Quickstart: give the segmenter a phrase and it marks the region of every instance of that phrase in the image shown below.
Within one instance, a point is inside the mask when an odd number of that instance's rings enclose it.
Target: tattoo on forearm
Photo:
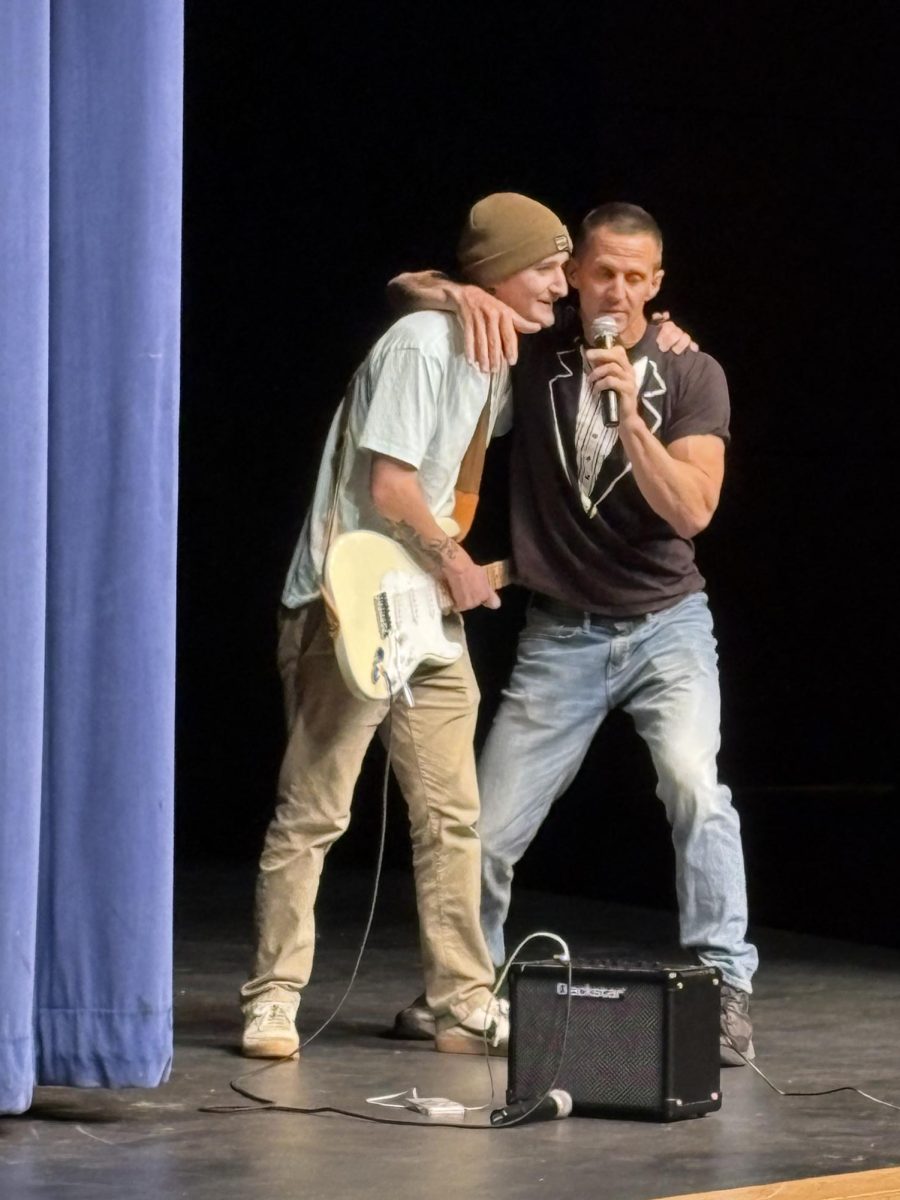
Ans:
[[[444,561],[455,557],[459,549],[458,544],[448,535],[426,539],[404,520],[392,520],[388,522],[394,537],[416,551],[430,563],[439,568],[443,565]]]
[[[459,547],[455,540],[447,535],[445,535],[440,538],[432,539],[429,543],[440,561],[447,559],[452,559],[456,557]]]

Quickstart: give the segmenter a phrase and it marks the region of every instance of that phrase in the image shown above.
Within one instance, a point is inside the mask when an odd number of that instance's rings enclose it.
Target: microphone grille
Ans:
[[[617,337],[619,332],[618,325],[616,318],[610,315],[602,315],[594,320],[591,326],[592,336],[595,339],[601,336],[610,336]]]
[[[549,1094],[554,1100],[558,1108],[560,1117],[566,1117],[571,1114],[573,1106],[573,1101],[571,1095],[566,1091],[562,1089],[552,1089]]]

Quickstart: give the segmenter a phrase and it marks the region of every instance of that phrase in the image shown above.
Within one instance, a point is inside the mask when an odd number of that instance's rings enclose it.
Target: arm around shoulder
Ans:
[[[458,306],[453,297],[459,286],[438,270],[426,270],[418,272],[404,272],[391,279],[387,286],[388,299],[394,309],[402,314],[424,310],[434,310],[454,312],[458,311]]]
[[[466,359],[486,373],[499,370],[504,362],[513,365],[518,359],[518,333],[536,333],[541,326],[524,318],[512,308],[478,285],[455,282],[439,271],[429,270],[421,272],[406,272],[395,277],[388,283],[388,297],[394,308],[404,313],[422,310],[438,310],[453,313],[463,328]]]

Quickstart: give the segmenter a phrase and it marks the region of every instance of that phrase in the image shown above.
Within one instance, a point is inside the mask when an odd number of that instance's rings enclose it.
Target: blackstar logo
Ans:
[[[579,997],[612,1000],[621,1000],[627,991],[625,986],[614,987],[592,986],[585,984],[583,985],[573,985],[571,989],[572,998]],[[556,986],[557,995],[564,996],[569,994],[568,984],[560,982]]]

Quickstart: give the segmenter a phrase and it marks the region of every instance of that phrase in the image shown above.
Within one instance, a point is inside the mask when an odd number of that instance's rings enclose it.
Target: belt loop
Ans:
[[[582,614],[582,626],[583,632],[588,633],[590,632],[592,624],[592,616],[590,612],[584,611]]]

